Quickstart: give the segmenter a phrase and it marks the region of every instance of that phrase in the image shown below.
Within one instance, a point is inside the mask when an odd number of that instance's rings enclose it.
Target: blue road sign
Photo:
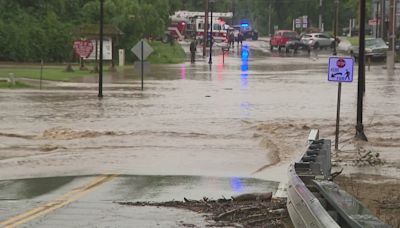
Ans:
[[[351,57],[338,57],[334,56],[329,58],[328,79],[328,81],[341,82],[352,82],[353,80],[353,75],[354,59]]]

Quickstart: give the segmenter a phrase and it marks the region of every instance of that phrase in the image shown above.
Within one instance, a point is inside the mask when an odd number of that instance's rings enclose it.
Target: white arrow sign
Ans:
[[[154,51],[152,47],[144,40],[143,39],[139,41],[131,50],[139,59],[140,60],[142,60],[142,43],[143,45],[143,60],[147,59],[148,56]]]

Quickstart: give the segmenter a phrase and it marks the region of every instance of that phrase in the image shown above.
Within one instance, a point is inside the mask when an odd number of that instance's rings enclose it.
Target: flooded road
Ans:
[[[238,176],[254,176],[255,171],[277,161],[270,151],[281,154],[279,160],[289,161],[296,154],[303,151],[303,145],[310,127],[320,128],[324,137],[333,137],[336,109],[336,84],[327,82],[327,54],[315,60],[304,55],[296,56],[264,55],[251,51],[263,49],[263,41],[247,43],[242,49],[233,49],[222,64],[222,55],[214,56],[211,71],[206,59],[199,59],[195,64],[155,65],[146,77],[144,92],[140,91],[140,82],[134,73],[115,77],[105,76],[115,83],[105,83],[104,98],[100,100],[96,96],[97,85],[93,83],[58,83],[56,89],[42,91],[32,90],[0,91],[0,140],[0,179],[62,175],[86,175],[110,172],[130,174]],[[399,75],[387,76],[381,66],[374,66],[367,74],[367,83],[364,114],[366,131],[370,136],[370,140],[379,143],[395,138],[400,139]],[[352,137],[356,114],[356,91],[357,81],[343,85],[342,110],[342,137]],[[266,172],[258,177],[270,180],[280,180],[286,177],[285,168],[275,172]],[[388,147],[398,147],[398,141]]]
[[[275,191],[277,183],[262,181],[255,179],[202,177],[196,176],[134,176],[121,175],[117,176],[91,176],[38,178],[8,181],[0,181],[0,226],[24,225],[21,227],[98,227],[101,223],[101,227],[132,227],[133,223],[135,227],[185,227],[184,224],[197,224],[191,227],[205,227],[209,222],[204,221],[204,217],[200,214],[183,210],[168,208],[139,206],[135,207],[119,205],[119,202],[164,202],[172,199],[182,201],[184,196],[188,199],[202,199],[205,195],[210,199],[217,199],[223,196],[237,195],[249,192]],[[86,183],[93,183],[93,179],[102,185],[95,186]],[[46,215],[46,219],[40,219],[42,215]]]
[[[286,180],[287,164],[304,152],[308,133],[311,128],[320,128],[320,137],[334,140],[336,108],[337,84],[327,81],[328,51],[320,53],[319,58],[310,57],[304,53],[297,55],[268,52],[264,41],[247,42],[242,49],[233,49],[225,58],[225,65],[221,55],[214,55],[211,68],[207,63],[208,59],[198,58],[195,64],[186,63],[173,65],[154,65],[145,77],[145,89],[141,92],[139,77],[130,66],[125,67],[119,74],[105,76],[104,99],[97,99],[97,79],[89,77],[73,83],[50,83],[45,90],[0,90],[0,180],[6,180],[39,177],[79,176],[112,173],[129,175],[184,176],[208,176],[226,178],[257,178],[275,183]],[[368,172],[398,177],[400,165],[400,88],[400,72],[389,77],[381,65],[374,65],[366,74],[366,91],[364,107],[364,127],[369,140],[368,144],[354,142],[356,118],[357,76],[353,83],[343,84],[342,93],[340,147],[336,164],[346,164],[346,155],[360,149],[378,152],[387,164],[383,167],[350,167],[344,172]]]

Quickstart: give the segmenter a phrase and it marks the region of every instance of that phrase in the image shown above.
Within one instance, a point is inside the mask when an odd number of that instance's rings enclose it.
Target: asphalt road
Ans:
[[[183,197],[199,200],[205,196],[211,199],[215,199],[252,192],[272,192],[276,190],[278,183],[248,178],[225,178],[190,176],[131,176],[110,174],[108,175],[69,177],[55,177],[0,181],[0,226],[9,227],[138,227],[201,227],[212,224],[204,219],[203,215],[179,209],[143,206],[144,207],[124,206],[117,202],[161,202],[174,200],[183,201]]]

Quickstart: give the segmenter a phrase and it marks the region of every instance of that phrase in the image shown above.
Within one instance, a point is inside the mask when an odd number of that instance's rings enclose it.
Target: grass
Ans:
[[[26,88],[30,88],[32,87],[28,85],[21,82],[17,82],[19,81],[15,82],[15,85],[10,84],[12,83],[4,82],[0,82],[0,89],[17,89]]]
[[[358,46],[359,42],[359,37],[358,36],[356,37],[347,37],[347,40],[350,42],[352,46]]]
[[[42,80],[61,81],[69,81],[74,78],[95,75],[87,71],[80,71],[76,66],[74,72],[65,72],[65,65],[59,66],[45,66],[43,69]],[[1,66],[0,70],[0,77],[8,78],[10,73],[14,73],[15,78],[21,78],[40,79],[41,71],[39,65],[29,65],[23,64],[19,65],[18,64],[14,65]]]
[[[355,37],[346,37],[346,39],[350,42],[352,46],[358,46],[359,44],[359,37],[357,36],[353,36]],[[365,36],[365,38],[369,38],[372,36]]]
[[[175,41],[174,45],[169,44],[169,43],[165,44],[159,41],[148,42],[152,47],[155,51],[149,56],[148,60],[150,63],[157,64],[170,64],[183,63],[186,59],[186,55],[184,51],[181,46],[176,42]]]
[[[153,47],[154,51],[149,57],[148,62],[155,64],[173,64],[185,62],[186,58],[186,54],[182,48],[176,41],[174,45],[166,44],[158,41],[148,42]],[[43,69],[42,76],[42,80],[58,81],[62,81],[66,82],[70,81],[75,78],[98,75],[95,73],[91,73],[90,69],[93,69],[93,65],[87,64],[85,65],[89,70],[81,71],[76,64],[73,67],[75,71],[73,72],[65,72],[66,65],[45,65]],[[41,78],[41,73],[40,64],[23,63],[19,64],[8,64],[0,65],[0,78],[9,78],[9,74],[13,73],[15,78],[20,78],[37,79],[37,80]],[[2,83],[0,88],[9,88],[7,83]],[[19,84],[15,87],[24,86],[21,84]],[[107,67],[102,68],[106,69]]]

